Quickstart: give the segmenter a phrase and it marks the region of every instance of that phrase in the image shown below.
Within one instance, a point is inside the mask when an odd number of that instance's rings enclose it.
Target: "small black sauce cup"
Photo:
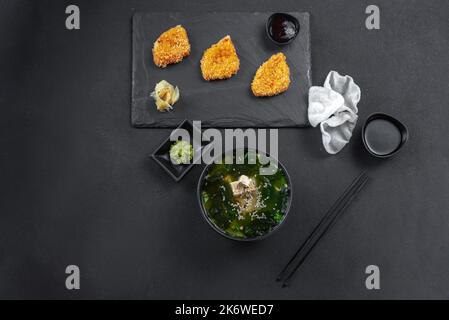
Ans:
[[[297,36],[300,30],[300,24],[297,18],[292,15],[285,13],[274,13],[267,19],[266,26],[266,33],[269,39],[275,43],[276,44],[282,46],[282,45],[286,45],[292,42]],[[278,17],[282,17],[293,22],[295,26],[295,35],[289,40],[284,42],[280,42],[274,39],[271,35],[270,30],[273,20]]]
[[[408,129],[402,122],[395,118],[387,114],[383,113],[376,113],[369,116],[365,122],[362,129],[362,140],[365,147],[368,152],[372,155],[379,158],[388,158],[398,153],[406,143],[409,138],[409,133]],[[378,120],[379,119],[384,120],[389,122],[395,126],[398,130],[401,136],[401,140],[397,147],[392,151],[386,154],[381,154],[377,153],[372,149],[367,141],[366,130],[369,124],[374,120]]]

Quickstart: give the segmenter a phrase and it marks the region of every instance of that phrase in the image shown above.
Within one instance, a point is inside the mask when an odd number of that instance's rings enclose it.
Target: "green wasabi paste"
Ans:
[[[169,155],[170,153],[170,159],[171,159],[173,163],[180,165],[181,164],[189,164],[193,158],[194,153],[193,146],[189,143],[185,141],[178,141],[171,145]]]

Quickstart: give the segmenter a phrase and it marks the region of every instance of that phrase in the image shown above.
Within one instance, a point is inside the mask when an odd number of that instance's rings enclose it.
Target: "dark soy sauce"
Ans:
[[[385,156],[390,154],[396,151],[400,146],[402,142],[402,134],[400,128],[394,123],[385,119],[380,118],[371,120],[366,126],[365,131],[365,139],[367,147],[374,153],[381,156]]]
[[[275,14],[271,19],[268,29],[269,34],[271,38],[277,42],[282,43],[286,43],[290,41],[295,38],[298,32],[298,27],[297,23],[293,19],[293,18],[288,15],[284,14]]]

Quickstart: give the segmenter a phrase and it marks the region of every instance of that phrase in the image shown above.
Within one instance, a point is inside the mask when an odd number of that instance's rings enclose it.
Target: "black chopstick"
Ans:
[[[317,225],[312,232],[296,252],[278,276],[276,280],[278,281],[282,280],[282,279],[289,268],[298,255],[303,249],[324,222],[336,209],[340,205],[342,201],[345,197],[365,174],[365,172],[363,172],[357,176],[334,203],[330,209],[326,213],[321,220]]]
[[[337,209],[335,214],[331,218],[324,226],[320,232],[311,240],[311,244],[304,252],[296,265],[290,274],[284,280],[283,287],[288,286],[290,280],[300,266],[305,260],[308,255],[312,250],[315,246],[327,232],[331,228],[333,224],[340,215],[349,205],[358,193],[365,185],[369,179],[366,176],[355,188],[351,193],[348,198],[345,199],[341,206]]]
[[[283,286],[287,286],[291,278],[315,246],[327,232],[331,227],[338,217],[349,205],[358,193],[365,185],[368,180],[366,173],[362,172],[342,194],[328,211],[305,241],[300,247],[287,264],[276,279],[278,281],[284,279]],[[291,271],[286,275],[287,271],[291,269]]]
[[[303,249],[308,242],[317,231],[324,222],[336,209],[340,205],[342,201],[345,197],[357,183],[365,174],[364,171],[357,176],[334,203],[330,209],[326,213],[308,237],[295,253],[281,272],[277,277],[276,281],[281,281],[287,271],[297,256]]]

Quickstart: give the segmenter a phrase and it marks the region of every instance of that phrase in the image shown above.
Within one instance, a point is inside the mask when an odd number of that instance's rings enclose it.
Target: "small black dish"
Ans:
[[[405,144],[408,140],[409,135],[407,127],[397,119],[389,115],[382,113],[376,113],[369,116],[364,125],[362,131],[362,138],[364,146],[371,155],[381,158],[387,158],[396,154]]]
[[[170,138],[171,134],[166,140],[164,140],[161,144],[152,154],[151,156],[173,179],[177,182],[179,182],[189,170],[193,167],[195,163],[195,158],[200,157],[204,148],[209,143],[203,143],[201,140],[201,131],[196,127],[188,120],[186,118],[172,133],[172,134],[176,132],[176,130],[181,129],[185,129],[189,133],[191,141],[187,141],[194,146],[194,156],[190,164],[181,164],[179,165],[172,163],[171,159],[169,154],[171,145],[174,143]],[[200,146],[195,149],[194,138],[195,140],[194,132],[196,132],[200,140],[196,145]],[[179,138],[178,140],[183,140]]]
[[[300,24],[297,18],[289,14],[285,13],[273,13],[268,19],[266,23],[266,31],[268,38],[278,45],[286,45],[290,43],[295,39],[298,34],[300,30]]]

